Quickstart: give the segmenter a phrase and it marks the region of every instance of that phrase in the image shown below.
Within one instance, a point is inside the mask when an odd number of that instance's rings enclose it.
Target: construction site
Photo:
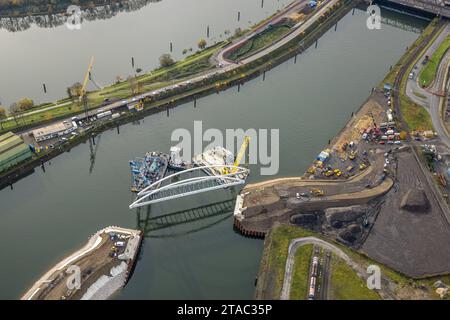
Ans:
[[[234,215],[234,228],[245,236],[265,238],[277,224],[293,226],[319,234],[411,278],[421,278],[448,274],[450,270],[450,249],[445,244],[450,243],[450,229],[446,215],[448,211],[436,184],[427,171],[419,146],[404,140],[404,133],[398,131],[392,118],[393,111],[390,107],[390,92],[376,89],[364,104],[341,131],[317,157],[302,178],[283,178],[247,185],[238,197]],[[261,289],[270,283],[262,283]],[[267,294],[264,298],[275,298]],[[263,273],[271,271],[264,268]]]
[[[142,238],[140,231],[115,227],[109,227],[99,231],[91,237],[86,245],[69,256],[52,268],[33,285],[22,298],[22,300],[105,300],[126,284],[132,271],[140,249]]]

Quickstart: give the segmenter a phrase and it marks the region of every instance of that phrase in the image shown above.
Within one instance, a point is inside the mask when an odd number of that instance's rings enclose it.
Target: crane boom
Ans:
[[[245,154],[246,150],[248,147],[250,141],[250,137],[249,136],[245,136],[239,152],[236,157],[234,164],[234,167],[238,167],[242,159]],[[234,171],[236,171],[236,168],[233,168]]]
[[[91,73],[94,61],[94,56],[92,56],[86,73],[82,84],[81,92],[80,97],[80,99],[81,101],[86,93],[86,89],[87,83],[88,82],[90,73]]]
[[[250,141],[250,137],[245,135],[244,140],[238,153],[235,159],[233,166],[233,167],[230,171],[227,167],[222,170],[222,174],[225,174],[234,173],[237,171],[237,167],[239,166],[241,161],[244,156],[247,149]]]

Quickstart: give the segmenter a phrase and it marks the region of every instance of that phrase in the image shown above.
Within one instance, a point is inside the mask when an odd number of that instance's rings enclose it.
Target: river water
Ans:
[[[102,134],[98,141],[94,169],[90,174],[90,153],[88,144],[79,146],[53,160],[42,169],[16,183],[13,190],[7,189],[0,191],[0,249],[3,261],[0,271],[0,298],[17,299],[51,266],[85,242],[87,238],[99,229],[111,225],[149,230],[134,274],[126,288],[115,296],[121,299],[189,299],[252,298],[263,245],[261,240],[244,238],[233,231],[231,212],[209,210],[212,214],[207,218],[178,226],[151,231],[156,224],[144,219],[221,202],[233,206],[233,190],[227,190],[153,206],[137,212],[127,209],[132,200],[128,161],[150,150],[169,151],[171,133],[178,128],[193,129],[195,119],[203,121],[204,131],[208,128],[271,128],[280,129],[280,164],[277,176],[301,175],[314,157],[344,125],[352,112],[356,110],[418,35],[419,34],[383,23],[381,30],[371,31],[366,28],[366,13],[357,9],[353,16],[350,11],[338,24],[337,31],[331,30],[320,39],[317,48],[309,48],[295,63],[291,60],[268,72],[265,81],[259,78],[245,84],[238,94],[237,87],[199,100],[195,109],[191,103],[170,110],[170,117],[163,113],[148,117],[140,122],[120,127],[120,135],[115,129]],[[67,47],[65,26],[47,30],[35,28],[19,33],[0,32],[0,43],[7,43],[9,59],[23,63],[7,63],[1,58],[0,65],[13,79],[6,81],[4,71],[0,73],[1,88],[5,99],[14,100],[22,94],[43,100],[24,72],[34,60],[34,79],[47,76],[52,88],[60,83],[68,84],[83,73],[83,67],[92,51],[97,55],[96,78],[108,81],[118,73],[130,72],[129,58],[132,53],[141,67],[152,68],[171,37],[180,47],[193,46],[204,30],[199,21],[206,20],[217,30],[232,29],[237,25],[232,19],[238,9],[253,21],[267,15],[284,1],[265,1],[265,9],[260,9],[260,1],[200,0],[164,0],[132,13],[123,13],[110,20],[94,22],[84,26],[74,47]],[[382,11],[390,22],[420,29],[427,25],[424,21]],[[253,182],[274,177],[260,176],[258,166],[253,166],[249,181]],[[15,76],[11,68],[22,70]],[[46,52],[40,52],[37,47],[46,48]],[[50,63],[57,63],[59,67],[50,67]],[[21,61],[13,53],[20,53]]]

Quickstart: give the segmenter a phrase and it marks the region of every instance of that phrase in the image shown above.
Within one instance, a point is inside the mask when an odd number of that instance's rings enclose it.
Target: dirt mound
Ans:
[[[291,223],[300,225],[305,224],[312,223],[316,223],[318,219],[318,215],[313,213],[306,213],[304,214],[296,214],[292,216],[291,217],[290,219]]]
[[[355,206],[343,207],[331,208],[327,208],[325,211],[326,217],[332,227],[338,228],[342,227],[343,224],[355,221],[361,217],[365,214],[365,208],[356,204]]]
[[[355,224],[348,226],[345,230],[339,233],[339,237],[348,242],[352,243],[356,241],[359,237],[362,231],[362,228],[358,225]]]
[[[410,189],[403,197],[399,208],[412,212],[416,212],[420,213],[421,212],[426,213],[430,208],[430,204],[428,199],[425,193],[422,189]]]

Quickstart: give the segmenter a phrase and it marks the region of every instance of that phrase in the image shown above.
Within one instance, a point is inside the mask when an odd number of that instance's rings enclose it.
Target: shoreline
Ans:
[[[296,57],[315,43],[315,41],[332,28],[334,24],[345,16],[360,0],[344,0],[339,8],[335,11],[323,22],[316,25],[314,23],[306,30],[304,35],[299,36],[302,40],[301,44],[296,41],[298,37],[295,37],[287,43],[281,46],[272,52],[260,58],[255,62],[251,62],[247,67],[250,69],[236,75],[224,75],[210,84],[204,85],[198,88],[190,89],[172,96],[166,97],[158,101],[146,103],[143,111],[134,114],[130,113],[120,117],[101,124],[90,132],[79,136],[75,139],[38,157],[0,174],[0,190],[8,186],[13,188],[13,184],[25,176],[31,173],[37,166],[44,166],[44,163],[82,143],[87,141],[92,136],[113,128],[118,128],[122,125],[141,119],[153,114],[166,111],[169,114],[170,109],[180,105],[192,102],[196,103],[197,99],[216,93],[216,94],[236,86],[240,89],[245,83],[258,77],[292,58]],[[18,128],[23,131],[26,128]],[[62,119],[53,119],[53,121]],[[18,130],[10,130],[14,132]]]
[[[34,283],[32,287],[22,296],[21,300],[35,300],[48,299],[53,300],[58,298],[61,299],[103,300],[108,298],[127,283],[135,266],[138,255],[142,244],[143,236],[141,231],[123,228],[114,226],[110,226],[99,231],[90,237],[84,246],[63,259],[50,269]],[[122,253],[116,255],[117,261],[113,262],[103,258],[104,252],[109,253],[110,237],[121,239],[125,239],[126,245],[123,249]],[[80,288],[69,288],[71,278],[66,276],[72,273],[72,266],[77,266],[81,272],[79,275],[80,284]],[[66,280],[66,284],[67,288],[61,285],[62,280]],[[103,253],[96,256],[97,252],[104,250]],[[71,292],[66,295],[65,292]],[[94,277],[97,279],[90,279]]]

